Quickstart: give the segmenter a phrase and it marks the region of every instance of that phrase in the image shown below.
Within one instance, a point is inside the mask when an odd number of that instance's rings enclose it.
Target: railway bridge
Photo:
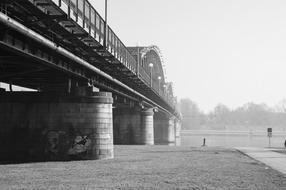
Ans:
[[[114,158],[113,148],[114,144],[140,144],[145,145],[162,144],[175,145],[180,143],[180,114],[176,106],[176,99],[173,95],[172,83],[166,81],[162,56],[158,47],[153,45],[146,47],[126,47],[89,2],[85,0],[1,0],[0,5],[0,82],[9,84],[9,89],[0,88],[0,161],[99,159]],[[32,89],[31,91],[15,91],[15,85]]]

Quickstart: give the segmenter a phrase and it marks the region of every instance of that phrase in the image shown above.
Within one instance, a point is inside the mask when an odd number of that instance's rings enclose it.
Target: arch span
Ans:
[[[151,46],[143,47],[140,51],[141,60],[145,59],[143,58],[145,57],[154,64],[154,73],[158,74],[156,75],[158,76],[154,75],[154,77],[161,77],[161,79],[165,84],[166,79],[166,75],[164,61],[162,54],[158,46],[154,45],[149,45]],[[148,57],[153,55],[152,54],[157,56],[157,59],[154,60],[154,58],[150,58]]]

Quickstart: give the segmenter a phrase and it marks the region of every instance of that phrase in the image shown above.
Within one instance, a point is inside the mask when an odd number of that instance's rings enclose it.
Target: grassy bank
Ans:
[[[115,159],[110,160],[90,161],[58,162],[34,163],[6,165],[0,165],[0,189],[254,189],[265,190],[286,189],[286,177],[279,173],[271,169],[232,149],[214,148],[201,148],[179,147],[157,146],[115,146]]]

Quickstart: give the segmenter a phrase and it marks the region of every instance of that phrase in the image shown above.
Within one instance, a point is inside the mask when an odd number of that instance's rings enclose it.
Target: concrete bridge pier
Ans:
[[[149,145],[154,145],[154,126],[153,117],[154,113],[152,108],[148,109],[142,110],[141,115],[141,128],[142,144]]]
[[[157,113],[156,113],[154,118],[155,140],[155,144],[170,145],[170,146],[175,145],[175,118],[171,116],[166,115],[159,112]]]
[[[175,145],[175,121],[174,117],[170,117],[169,119],[168,117],[168,122],[167,127],[168,131],[167,133],[168,135],[166,140],[168,145],[172,145],[171,146]]]
[[[112,104],[113,100],[111,94],[106,92],[98,92],[90,93],[85,96],[81,96],[73,94],[61,94],[41,92],[0,92],[0,161],[32,161],[55,160],[102,159],[113,158],[113,141],[112,118]]]
[[[175,144],[176,146],[180,146],[181,144],[181,133],[180,135],[181,131],[181,121],[177,119],[175,119],[175,124],[174,122],[175,126]]]
[[[140,140],[139,132],[137,132],[141,129],[139,128],[140,124],[140,111],[134,108],[122,107],[116,106],[113,110],[113,122],[114,140],[114,144],[139,144]]]
[[[113,124],[114,136],[114,143],[117,144],[134,144],[149,145],[153,145],[154,143],[154,138],[153,115],[153,109],[146,109],[142,110],[141,108],[137,107],[130,108],[126,107],[118,107],[114,109],[113,121],[114,125]]]

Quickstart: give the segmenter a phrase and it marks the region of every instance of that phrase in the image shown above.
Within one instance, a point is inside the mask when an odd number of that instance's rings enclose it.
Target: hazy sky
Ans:
[[[160,0],[108,0],[108,16],[109,24],[125,45],[129,46],[154,44],[159,46],[164,56],[168,80],[174,82],[175,93],[179,98],[188,97],[197,102],[201,108],[206,111],[211,110],[217,103],[223,103],[232,108],[251,101],[256,103],[265,102],[269,105],[273,105],[286,96],[286,0]],[[104,0],[89,0],[94,3],[100,13],[104,13],[103,8]]]

